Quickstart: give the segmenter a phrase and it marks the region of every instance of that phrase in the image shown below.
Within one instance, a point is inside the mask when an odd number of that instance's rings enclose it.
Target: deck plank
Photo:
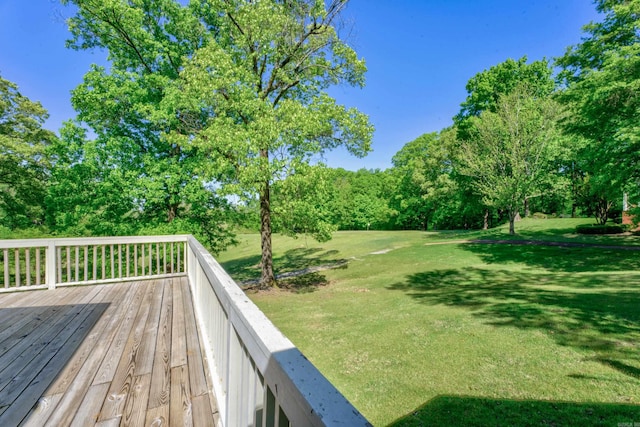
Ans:
[[[190,388],[193,396],[197,396],[208,393],[208,389],[202,355],[200,351],[200,345],[197,325],[191,293],[188,283],[185,281],[180,284],[180,286],[183,296],[185,319],[185,330],[187,349],[187,354],[190,378]]]
[[[100,413],[100,409],[108,393],[109,383],[103,383],[90,386],[83,400],[71,422],[71,427],[81,427],[95,424]]]
[[[183,365],[187,363],[187,358],[185,332],[185,321],[183,296],[180,287],[180,282],[177,278],[174,282],[174,298],[172,332],[171,359],[171,368]]]
[[[110,346],[93,384],[98,384],[104,382],[109,382],[113,379],[121,357],[127,342],[136,316],[139,308],[146,293],[146,288],[143,284],[137,283],[140,288],[135,295],[134,299],[130,301],[125,301],[122,303],[127,304],[128,309],[123,319],[121,320],[117,334]]]
[[[169,404],[171,341],[172,329],[173,297],[174,291],[172,287],[168,287],[164,294],[163,305],[159,322],[158,329],[152,374],[151,386],[149,400],[149,408],[155,408]]]
[[[164,293],[168,286],[165,281],[158,281],[154,286],[154,290],[153,299],[148,318],[146,328],[144,332],[143,340],[136,358],[136,374],[141,375],[150,374],[152,370],[159,324],[161,310]]]
[[[138,306],[138,310],[131,329],[129,336],[125,345],[108,393],[108,397],[105,401],[98,420],[100,421],[121,416],[127,399],[133,386],[133,381],[136,374],[136,361],[144,333],[149,314],[151,301],[153,296],[154,287],[152,282],[146,289],[142,303]]]
[[[52,291],[29,291],[16,294],[0,294],[0,318],[13,319],[12,314],[20,314],[0,332],[0,352],[4,343],[6,351],[0,355],[6,369],[0,370],[0,425],[45,426],[144,426],[149,425],[212,426],[216,424],[217,410],[213,409],[206,362],[202,360],[202,350],[189,286],[185,277],[113,284],[63,288]]]
[[[123,411],[120,426],[125,427],[144,426],[148,404],[151,381],[151,374],[150,373],[134,377],[132,392],[131,390]]]
[[[191,392],[189,386],[189,376],[187,364],[171,368],[171,385],[170,408],[170,421],[169,425],[174,426],[181,426],[188,427],[193,426],[192,411]]]

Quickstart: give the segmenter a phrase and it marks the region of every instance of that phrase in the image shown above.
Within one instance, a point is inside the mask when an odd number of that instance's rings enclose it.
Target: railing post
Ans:
[[[46,284],[48,285],[48,289],[52,290],[56,288],[56,258],[57,256],[55,243],[52,239],[48,244],[47,248],[46,259]]]

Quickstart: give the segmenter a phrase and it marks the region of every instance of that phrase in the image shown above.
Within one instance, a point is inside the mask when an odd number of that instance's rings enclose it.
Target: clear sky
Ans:
[[[325,156],[329,166],[356,170],[360,168],[387,168],[391,166],[391,158],[404,144],[427,132],[437,131],[450,125],[466,95],[465,84],[473,75],[509,58],[517,59],[525,55],[531,60],[556,57],[563,54],[567,46],[578,43],[582,35],[581,26],[599,19],[591,0],[351,0],[343,16],[345,27],[349,32],[348,41],[368,63],[367,84],[363,90],[343,86],[332,88],[331,93],[340,103],[358,108],[367,114],[376,129],[373,140],[373,152],[363,159],[355,159],[339,149]],[[57,132],[62,122],[76,115],[70,104],[70,91],[81,82],[91,63],[106,64],[106,54],[98,52],[75,51],[64,48],[68,34],[64,21],[73,12],[55,0],[0,0],[0,76],[17,84],[24,95],[41,102],[51,115],[45,126]]]

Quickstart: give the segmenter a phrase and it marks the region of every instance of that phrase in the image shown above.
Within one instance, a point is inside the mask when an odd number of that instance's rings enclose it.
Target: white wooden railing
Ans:
[[[201,244],[191,236],[166,236],[12,240],[0,241],[1,260],[0,280],[4,279],[0,291],[13,291],[85,284],[95,284],[161,277],[188,276],[204,349],[206,353],[222,423],[226,427],[339,426],[371,426],[368,422],[268,319],[250,300]]]
[[[52,289],[57,287],[81,284],[96,284],[155,277],[168,277],[185,274],[186,235],[175,236],[76,238],[13,240],[0,240],[0,249],[2,256],[0,266],[0,292],[46,288]]]
[[[342,395],[263,314],[196,239],[189,237],[187,255],[187,270],[194,297],[194,303],[204,336],[205,346],[214,382],[214,390],[218,399],[221,418],[225,426],[370,426],[368,422]]]

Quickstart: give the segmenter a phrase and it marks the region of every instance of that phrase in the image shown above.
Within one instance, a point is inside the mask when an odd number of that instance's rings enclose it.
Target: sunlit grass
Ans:
[[[467,244],[427,245],[445,239],[464,240],[449,233],[391,232],[343,232],[325,244],[275,237],[275,267],[280,271],[347,260],[346,268],[322,271],[299,292],[280,291],[252,294],[253,300],[374,425],[616,425],[640,419],[640,252],[598,248]],[[242,244],[219,257],[233,274],[246,278],[259,276],[259,238],[244,235]],[[550,236],[568,240],[577,238],[566,232],[579,220],[532,220],[519,223],[521,236],[550,240]],[[580,236],[579,241],[602,244],[602,239]],[[635,243],[635,236],[616,240],[617,244]],[[484,238],[495,231],[476,234],[474,238]]]

